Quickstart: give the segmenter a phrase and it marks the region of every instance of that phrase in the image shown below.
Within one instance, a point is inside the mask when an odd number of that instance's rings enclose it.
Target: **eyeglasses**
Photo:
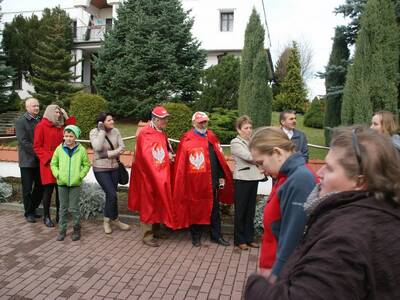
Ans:
[[[360,145],[358,141],[357,134],[357,130],[358,132],[359,128],[354,128],[352,131],[352,145],[355,153],[359,168],[359,175],[362,175],[362,159]]]

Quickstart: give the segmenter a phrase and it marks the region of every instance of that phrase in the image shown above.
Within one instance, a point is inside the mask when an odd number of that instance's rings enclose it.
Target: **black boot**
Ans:
[[[75,241],[80,240],[81,233],[81,229],[80,225],[77,225],[73,227],[73,232],[71,236],[72,241]]]
[[[56,239],[58,241],[63,241],[65,239],[66,235],[66,230],[61,230],[58,235]]]

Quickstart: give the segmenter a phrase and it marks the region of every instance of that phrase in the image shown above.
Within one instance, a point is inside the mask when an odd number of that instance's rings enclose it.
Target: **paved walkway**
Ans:
[[[70,231],[64,242],[55,242],[58,229],[48,229],[40,222],[33,224],[27,223],[19,212],[0,211],[0,299],[240,299],[244,283],[248,275],[256,269],[258,258],[258,249],[238,252],[231,247],[218,246],[206,240],[200,248],[192,247],[188,232],[175,232],[157,248],[146,247],[140,240],[137,225],[129,232],[114,231],[111,235],[104,235],[101,222],[83,222],[82,240],[74,243],[70,239]],[[228,237],[231,243],[233,237]]]

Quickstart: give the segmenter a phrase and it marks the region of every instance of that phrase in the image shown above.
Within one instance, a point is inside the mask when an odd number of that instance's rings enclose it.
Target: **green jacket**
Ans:
[[[86,176],[90,168],[90,162],[85,148],[79,143],[74,149],[71,156],[69,155],[68,150],[62,143],[56,149],[54,153],[50,164],[53,175],[57,180],[57,185],[70,186],[80,186],[84,177]]]

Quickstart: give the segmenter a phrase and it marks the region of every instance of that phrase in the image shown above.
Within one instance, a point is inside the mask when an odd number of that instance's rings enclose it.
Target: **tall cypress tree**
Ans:
[[[254,8],[246,28],[245,35],[245,41],[244,48],[242,52],[242,57],[240,75],[239,95],[238,106],[240,115],[248,114],[253,119],[254,127],[269,125],[271,124],[272,102],[272,91],[268,84],[269,72],[270,68],[268,64],[267,55],[264,45],[265,32],[262,26],[260,17]]]
[[[34,96],[40,100],[41,104],[47,105],[53,102],[59,102],[68,107],[72,95],[84,87],[72,84],[71,81],[76,78],[70,70],[70,69],[79,62],[72,62],[72,55],[70,51],[72,43],[71,22],[65,11],[58,8],[51,10],[46,9],[41,21],[46,35],[34,50],[33,55],[34,61],[32,65],[33,74],[30,78],[34,86],[35,90]]]
[[[356,43],[354,62],[349,70],[343,96],[342,112],[341,115],[343,124],[369,123],[373,112],[382,109],[391,111],[397,114],[397,103],[398,91],[397,91],[399,64],[399,30],[396,21],[394,5],[391,0],[369,0],[366,5],[364,13],[361,18],[360,27]]]
[[[97,73],[95,83],[98,90],[110,103],[112,111],[119,115],[132,116],[139,118],[146,116],[149,110],[154,104],[178,98],[185,102],[192,102],[197,98],[200,87],[200,78],[206,55],[204,51],[199,49],[200,43],[192,36],[191,31],[193,21],[183,9],[180,0],[128,0],[122,3],[118,11],[118,20],[116,20],[113,28],[105,38],[104,44],[98,53],[98,58],[94,60]]]
[[[345,84],[349,55],[349,51],[347,44],[345,32],[346,32],[346,27],[342,26],[338,26],[335,30],[335,35],[333,39],[333,44],[328,64],[324,73],[321,77],[325,78],[326,98],[324,125],[325,129],[324,132],[326,145],[329,145],[332,131],[327,128],[333,128],[339,126],[341,123],[341,109],[343,90]]]

